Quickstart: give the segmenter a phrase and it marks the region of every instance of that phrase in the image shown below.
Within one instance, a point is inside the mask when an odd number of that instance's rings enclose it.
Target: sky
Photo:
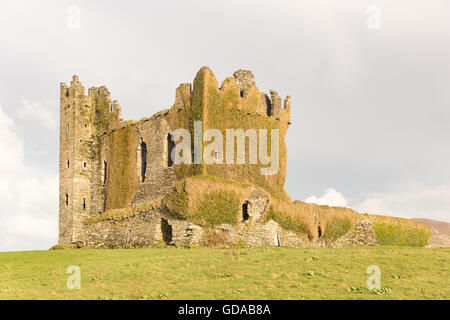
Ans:
[[[411,218],[418,217],[450,221],[450,2],[445,0],[422,1],[410,0],[309,0],[243,1],[227,0],[157,1],[1,0],[0,8],[0,251],[47,249],[58,242],[58,160],[59,82],[69,83],[73,74],[77,74],[85,87],[107,85],[113,99],[121,103],[123,119],[139,119],[170,107],[174,101],[176,88],[180,83],[192,82],[197,71],[206,64],[214,71],[219,83],[239,69],[252,70],[258,87],[265,92],[275,88],[283,99],[287,94],[292,97],[291,124],[286,138],[288,149],[288,170],[286,189],[293,199],[324,204],[350,207],[362,212]]]

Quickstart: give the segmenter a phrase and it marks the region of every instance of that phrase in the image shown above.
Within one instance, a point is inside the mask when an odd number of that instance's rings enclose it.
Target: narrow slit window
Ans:
[[[167,153],[168,167],[170,167],[173,165],[172,152],[174,150],[175,146],[175,144],[173,140],[172,139],[172,135],[169,133],[167,137],[167,144],[168,148]]]
[[[103,173],[103,183],[106,184],[107,178],[107,163],[105,159],[103,169],[104,170]]]
[[[68,206],[69,204],[69,195],[67,194],[65,194],[65,205]]]
[[[67,168],[70,168],[70,161],[68,158],[67,163]]]
[[[87,199],[83,198],[83,202],[82,207],[83,210],[86,210],[86,200]]]
[[[83,168],[87,168],[87,162],[83,162]]]
[[[142,182],[144,182],[146,177],[147,161],[147,147],[145,142],[143,140],[141,143],[141,174]]]

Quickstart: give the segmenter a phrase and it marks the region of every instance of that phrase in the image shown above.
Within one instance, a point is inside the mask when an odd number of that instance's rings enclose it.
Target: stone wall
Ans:
[[[85,236],[84,245],[90,248],[132,248],[153,246],[161,244],[181,246],[203,246],[208,241],[204,237],[205,229],[186,220],[176,218],[164,210],[152,210],[120,221],[110,220],[99,221],[85,226]],[[264,223],[242,223],[237,226],[233,226],[226,224],[215,227],[216,235],[220,235],[224,240],[220,245],[226,245],[237,244],[250,247],[330,247],[367,246],[378,246],[377,241],[372,230],[372,221],[367,218],[357,223],[355,227],[345,235],[331,243],[312,241],[301,237],[293,232],[283,230],[278,223],[272,220]]]
[[[331,247],[339,247],[362,246],[377,246],[378,242],[372,228],[373,226],[373,221],[369,219],[363,219],[356,224],[355,227],[346,234],[330,244],[328,245]]]
[[[186,246],[200,246],[205,243],[204,234],[204,228],[182,219],[177,219],[168,213],[161,210],[154,210],[149,212],[141,213],[135,216],[118,221],[114,220],[99,221],[85,226],[85,236],[84,245],[90,248],[132,248],[152,246],[163,242],[167,245]],[[238,226],[222,225],[215,228],[217,232],[225,235],[226,241],[225,245],[238,244],[251,247],[266,246],[276,246],[305,247],[307,244],[293,232],[285,232],[275,221],[271,220],[266,223],[260,224],[242,224]]]
[[[201,242],[203,229],[185,220],[175,218],[164,210],[152,210],[152,211],[141,213],[135,216],[118,221],[114,220],[109,220],[99,221],[85,226],[85,232],[86,236],[84,242],[85,246],[92,248],[130,248],[151,246],[163,242],[167,245],[173,245],[182,246]]]

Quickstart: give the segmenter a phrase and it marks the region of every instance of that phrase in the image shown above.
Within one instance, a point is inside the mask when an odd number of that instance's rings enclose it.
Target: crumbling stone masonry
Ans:
[[[142,247],[164,242],[168,245],[207,245],[213,242],[239,242],[249,246],[290,246],[303,247],[318,243],[322,246],[358,245],[363,244],[376,245],[376,238],[364,231],[372,225],[362,221],[356,229],[349,223],[341,223],[344,231],[329,227],[329,232],[343,238],[339,241],[327,237],[327,224],[331,225],[331,214],[323,214],[333,209],[292,202],[284,189],[287,157],[285,137],[290,121],[291,98],[287,96],[283,102],[275,90],[270,90],[270,97],[256,87],[252,72],[243,70],[237,71],[219,85],[212,71],[206,67],[202,67],[192,83],[183,83],[176,89],[174,106],[150,117],[135,121],[126,121],[121,118],[121,108],[118,102],[112,100],[106,87],[91,87],[87,93],[76,75],[69,85],[62,83],[60,87],[59,244],[79,243],[92,248]],[[265,167],[262,163],[252,164],[173,164],[170,155],[175,145],[170,136],[174,129],[185,128],[193,135],[195,121],[203,121],[202,133],[211,127],[224,132],[228,129],[279,129],[279,171],[272,175],[261,175],[260,169]],[[349,209],[341,208],[339,215],[352,220],[356,213]],[[303,211],[295,216],[290,214],[301,207]],[[364,242],[355,238],[364,233]],[[250,147],[244,141],[246,153]],[[201,141],[202,147],[208,144]]]

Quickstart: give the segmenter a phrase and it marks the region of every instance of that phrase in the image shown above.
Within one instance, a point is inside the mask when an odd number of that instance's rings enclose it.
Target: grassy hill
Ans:
[[[410,219],[412,220],[426,225],[430,228],[431,236],[429,244],[430,247],[450,247],[450,223],[447,222],[421,218]]]
[[[450,278],[448,272],[450,248],[375,247],[327,249],[305,248],[300,249],[288,248],[183,249],[170,247],[127,250],[93,250],[83,249],[0,253],[0,299],[450,299]],[[371,291],[364,287],[369,276],[366,272],[369,265],[378,265],[381,270],[381,290]],[[67,277],[66,270],[71,264],[81,267],[81,290],[69,290],[66,286]]]

